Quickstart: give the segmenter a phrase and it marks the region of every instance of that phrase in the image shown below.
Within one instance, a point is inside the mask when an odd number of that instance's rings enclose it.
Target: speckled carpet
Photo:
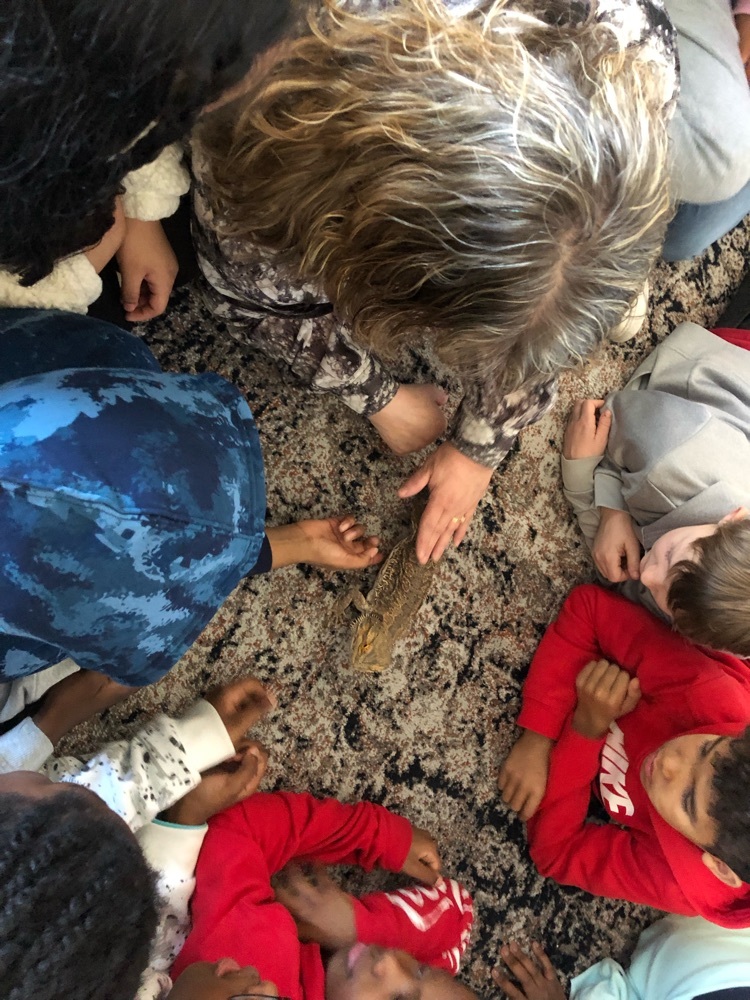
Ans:
[[[431,593],[410,635],[399,644],[391,671],[376,676],[348,671],[349,628],[331,623],[332,601],[356,580],[350,575],[294,567],[240,584],[193,647],[167,677],[78,731],[66,746],[81,750],[133,730],[143,718],[161,709],[176,712],[211,685],[250,671],[281,686],[280,708],[258,731],[273,752],[266,785],[383,802],[436,834],[447,872],[461,878],[475,897],[477,919],[464,979],[485,996],[499,993],[487,975],[506,936],[539,936],[563,974],[572,975],[607,954],[622,959],[655,912],[616,902],[597,900],[538,878],[528,857],[523,826],[501,803],[494,782],[499,765],[514,740],[521,685],[534,648],[572,585],[591,578],[591,567],[560,490],[558,453],[566,416],[575,397],[601,394],[623,383],[649,349],[686,318],[709,326],[717,320],[748,265],[750,219],[694,263],[658,266],[652,278],[651,322],[632,343],[609,347],[583,369],[564,377],[555,413],[526,432],[494,480],[464,544],[442,559]],[[197,297],[188,290],[177,293],[169,314],[145,330],[145,337],[167,369],[217,371],[242,388],[258,421],[267,466],[269,522],[280,522],[352,510],[389,544],[398,538],[408,520],[408,509],[394,493],[417,459],[397,459],[385,452],[371,426],[333,399],[316,396],[283,381],[272,363],[235,343],[203,310]],[[403,359],[399,374],[414,381],[437,377],[458,401],[461,387],[416,353]],[[368,589],[375,570],[360,576]]]

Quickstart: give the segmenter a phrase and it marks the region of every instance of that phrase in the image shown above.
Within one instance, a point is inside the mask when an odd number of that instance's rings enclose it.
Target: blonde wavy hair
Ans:
[[[222,234],[271,250],[303,280],[320,286],[359,341],[382,353],[427,334],[443,361],[470,375],[493,375],[506,390],[577,363],[616,326],[640,291],[661,244],[669,213],[663,71],[634,48],[622,50],[614,30],[589,18],[577,23],[549,23],[551,3],[525,5],[523,11],[502,0],[466,17],[452,16],[438,0],[403,0],[398,5],[362,17],[326,3],[309,16],[309,32],[296,40],[247,100],[206,121],[197,135],[208,160],[207,193]]]

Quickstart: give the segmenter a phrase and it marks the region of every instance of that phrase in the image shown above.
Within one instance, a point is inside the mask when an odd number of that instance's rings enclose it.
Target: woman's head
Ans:
[[[288,0],[94,0],[4,0],[0,14],[0,265],[33,282],[47,274],[56,260],[97,242],[111,223],[115,198],[125,173],[153,160],[166,145],[186,135],[201,109],[239,81],[250,69],[254,56],[280,37],[289,14]]]
[[[621,50],[613,29],[589,19],[573,23],[548,23],[550,4],[539,4],[536,16],[499,0],[483,12],[457,19],[435,0],[414,0],[362,18],[326,7],[243,108],[207,121],[200,132],[209,160],[208,188],[224,234],[257,243],[281,255],[305,279],[319,283],[352,327],[356,339],[384,351],[427,332],[444,360],[468,372],[501,373],[508,389],[535,375],[553,373],[585,356],[618,323],[642,287],[659,247],[668,215],[663,81],[659,70],[635,49]]]
[[[4,1000],[56,1000],[62,996],[72,1000],[131,1000],[137,990],[141,972],[146,968],[157,916],[154,879],[134,837],[123,821],[89,790],[73,785],[49,782],[47,778],[29,771],[0,776],[0,979]]]

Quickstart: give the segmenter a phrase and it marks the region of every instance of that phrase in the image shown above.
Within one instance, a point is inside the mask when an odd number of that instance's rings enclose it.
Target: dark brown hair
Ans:
[[[750,518],[721,522],[712,535],[699,539],[694,543],[697,554],[697,560],[679,562],[673,569],[673,579],[668,591],[668,603],[676,630],[693,642],[729,652],[742,657],[750,657]]]

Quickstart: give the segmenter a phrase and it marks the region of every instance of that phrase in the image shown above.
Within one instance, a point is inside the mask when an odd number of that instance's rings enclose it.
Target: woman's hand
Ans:
[[[447,400],[447,394],[438,386],[431,384],[400,385],[395,395],[383,409],[368,418],[389,448],[397,455],[405,455],[425,448],[445,432],[447,424],[442,408]]]
[[[580,399],[574,405],[566,429],[563,442],[563,458],[571,460],[604,456],[612,420],[611,411],[601,409],[604,405],[604,399]]]
[[[122,305],[129,322],[146,321],[162,313],[166,308],[178,270],[177,260],[160,222],[147,222],[127,218],[125,237],[116,255],[122,279],[121,290]]]
[[[494,470],[472,460],[447,441],[437,448],[397,492],[401,498],[413,497],[427,485],[431,494],[421,518],[416,545],[417,559],[424,564],[429,560],[438,561],[452,540],[457,547],[463,540],[479,501],[486,491]]]
[[[638,580],[640,576],[641,547],[633,527],[633,519],[627,512],[615,509],[602,507],[600,511],[600,522],[592,548],[592,557],[600,573],[612,583],[624,582],[629,579]]]

